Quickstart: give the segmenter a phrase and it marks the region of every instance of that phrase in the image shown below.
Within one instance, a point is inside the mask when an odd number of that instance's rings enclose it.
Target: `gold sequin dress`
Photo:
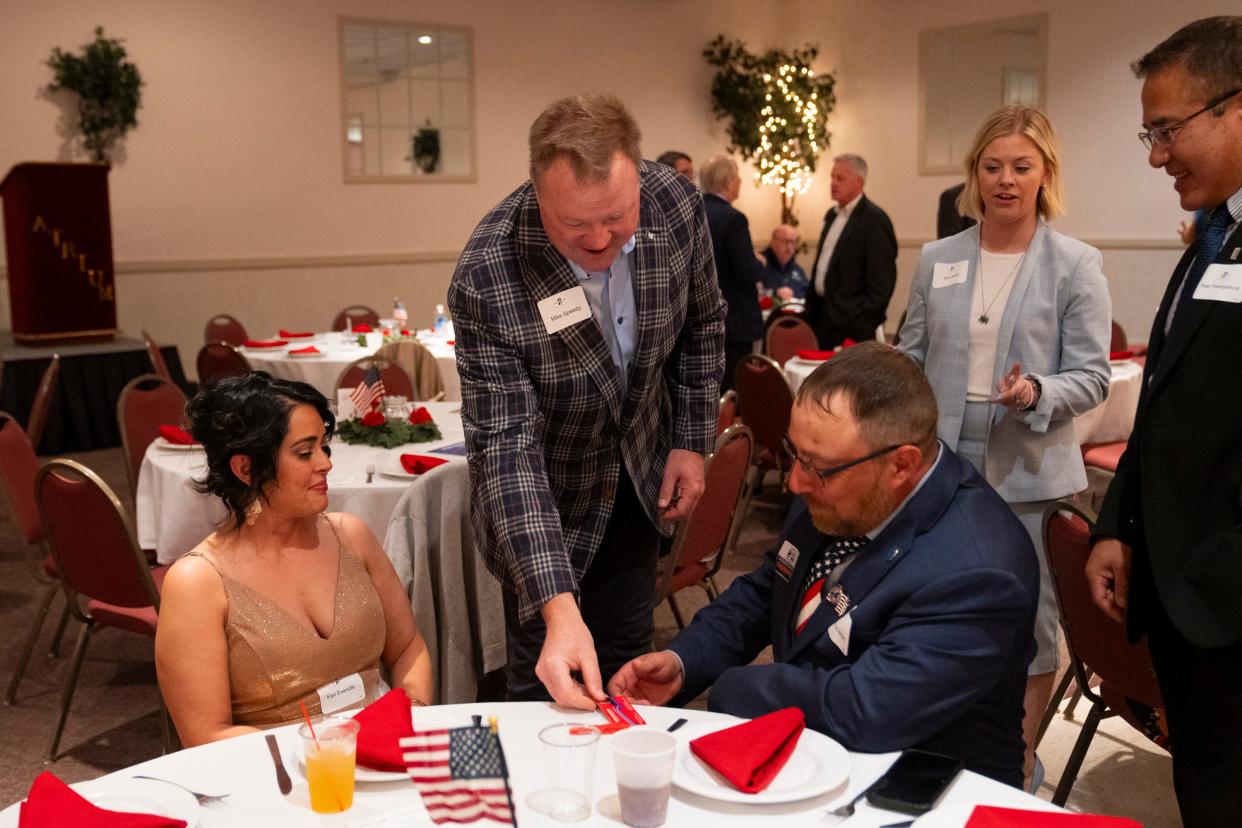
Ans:
[[[271,727],[303,719],[298,702],[304,703],[312,716],[320,711],[319,687],[357,672],[362,677],[366,693],[364,699],[343,709],[361,708],[384,693],[380,675],[380,658],[385,642],[385,623],[380,599],[360,559],[347,551],[329,519],[338,543],[339,562],[333,628],[326,638],[259,593],[222,573],[209,559],[196,552],[219,573],[228,602],[226,633],[233,724],[261,727]]]

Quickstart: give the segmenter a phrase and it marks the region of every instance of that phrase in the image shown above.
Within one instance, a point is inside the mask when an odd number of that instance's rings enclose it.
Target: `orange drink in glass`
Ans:
[[[338,717],[324,717],[314,723],[314,735],[305,723],[299,727],[312,811],[319,813],[337,813],[347,810],[352,806],[355,782],[356,736],[360,726],[350,718]]]

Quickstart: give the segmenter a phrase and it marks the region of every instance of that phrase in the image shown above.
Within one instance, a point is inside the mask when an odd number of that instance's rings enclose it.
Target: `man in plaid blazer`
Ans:
[[[563,99],[550,105],[530,128],[531,178],[484,217],[463,251],[449,289],[473,491],[472,521],[479,549],[504,588],[510,699],[548,699],[587,710],[603,697],[604,681],[627,660],[649,649],[659,525],[687,516],[703,489],[703,455],[711,450],[723,356],[723,307],[701,197],[691,183],[668,167],[641,160],[638,127],[619,100],[598,95]]]

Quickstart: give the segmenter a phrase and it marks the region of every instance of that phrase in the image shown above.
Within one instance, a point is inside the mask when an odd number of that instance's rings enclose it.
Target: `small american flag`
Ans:
[[[350,399],[354,406],[356,416],[360,417],[369,412],[372,408],[381,405],[385,391],[378,368],[373,364],[350,395]]]
[[[434,823],[466,823],[485,819],[516,826],[506,764],[498,735],[493,729],[477,725],[468,727],[421,731],[400,740],[407,771]]]

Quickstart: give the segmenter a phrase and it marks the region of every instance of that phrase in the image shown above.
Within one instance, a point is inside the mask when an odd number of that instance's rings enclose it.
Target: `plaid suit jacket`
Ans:
[[[713,441],[723,357],[724,304],[718,287],[702,198],[693,186],[669,167],[644,161],[640,171],[640,214],[632,274],[638,320],[634,358],[628,386],[624,391],[597,321],[584,321],[549,335],[536,303],[578,284],[566,259],[553,247],[542,225],[534,188],[528,180],[483,218],[463,251],[449,288],[473,496],[472,521],[477,543],[491,572],[518,595],[522,622],[535,617],[543,603],[562,592],[574,592],[600,545],[611,511],[623,463],[652,522],[665,462],[671,448],[708,453]]]

